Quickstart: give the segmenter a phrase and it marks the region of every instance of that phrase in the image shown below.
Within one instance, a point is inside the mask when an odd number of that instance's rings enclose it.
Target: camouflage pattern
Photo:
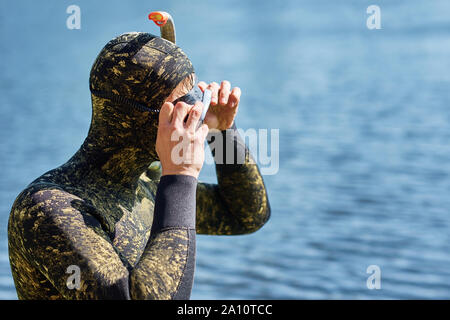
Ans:
[[[171,299],[176,297],[195,233],[185,228],[168,228],[151,235],[156,191],[161,174],[155,147],[159,110],[164,100],[182,79],[194,72],[192,65],[180,48],[166,40],[146,33],[126,33],[109,42],[100,53],[92,68],[90,79],[93,111],[89,133],[81,147],[67,163],[46,173],[31,183],[17,198],[12,208],[8,226],[9,254],[13,277],[19,299]],[[248,154],[246,163],[241,165],[217,165],[218,185],[197,183],[197,233],[230,235],[250,233],[260,228],[268,219],[270,210],[265,187],[257,166]],[[79,289],[69,289],[67,268],[73,264],[81,269]]]

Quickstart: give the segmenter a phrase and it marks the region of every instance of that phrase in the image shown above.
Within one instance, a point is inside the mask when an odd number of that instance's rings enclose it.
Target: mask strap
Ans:
[[[137,102],[112,93],[105,92],[93,90],[91,90],[91,93],[98,97],[108,99],[119,104],[129,106],[144,112],[160,113],[160,109],[157,109],[151,108]]]

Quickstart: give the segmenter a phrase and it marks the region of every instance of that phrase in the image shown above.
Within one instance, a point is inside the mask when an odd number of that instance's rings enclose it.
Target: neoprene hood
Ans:
[[[146,33],[133,32],[123,34],[108,42],[99,54],[92,67],[90,75],[90,86],[92,101],[92,120],[88,136],[85,142],[85,151],[90,153],[88,145],[95,145],[98,153],[114,154],[120,149],[127,148],[129,154],[144,166],[149,161],[158,160],[155,147],[157,132],[159,111],[165,100],[181,81],[194,72],[194,68],[185,53],[173,43],[157,36]]]

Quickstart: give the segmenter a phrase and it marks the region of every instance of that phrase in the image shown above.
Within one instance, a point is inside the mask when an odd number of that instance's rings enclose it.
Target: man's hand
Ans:
[[[202,102],[197,102],[193,107],[183,102],[178,102],[175,107],[171,102],[167,102],[162,105],[159,117],[159,124],[156,145],[156,151],[160,159],[162,167],[162,175],[190,175],[197,178],[204,162],[204,142],[209,130],[206,124],[202,125],[196,130],[201,114],[203,106]],[[188,114],[188,120],[184,121]]]
[[[203,91],[208,88],[212,93],[211,103],[205,118],[205,122],[211,130],[212,129],[225,130],[231,127],[232,124],[237,112],[241,94],[240,88],[236,87],[231,90],[231,85],[229,81],[222,81],[220,86],[215,82],[213,82],[208,85],[202,81],[198,83],[199,88]]]

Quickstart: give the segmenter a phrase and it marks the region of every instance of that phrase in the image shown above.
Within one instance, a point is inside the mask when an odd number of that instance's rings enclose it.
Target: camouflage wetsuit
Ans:
[[[149,165],[158,159],[155,150],[159,108],[178,83],[193,72],[192,64],[180,48],[161,38],[145,33],[128,33],[115,38],[103,48],[92,67],[90,82],[93,109],[92,120],[88,136],[76,154],[65,164],[44,174],[29,185],[17,198],[11,211],[8,229],[10,261],[18,297],[24,299],[188,299],[191,293],[195,260],[195,234],[226,235],[251,233],[259,229],[269,218],[270,209],[264,184],[258,168],[241,139],[230,132],[222,131],[226,144],[233,143],[236,154],[245,154],[245,164],[216,164],[218,184],[199,183],[191,176],[174,175],[161,177],[159,167]],[[66,273],[69,266],[77,266],[80,271],[80,289],[69,289],[66,282],[70,274]]]

